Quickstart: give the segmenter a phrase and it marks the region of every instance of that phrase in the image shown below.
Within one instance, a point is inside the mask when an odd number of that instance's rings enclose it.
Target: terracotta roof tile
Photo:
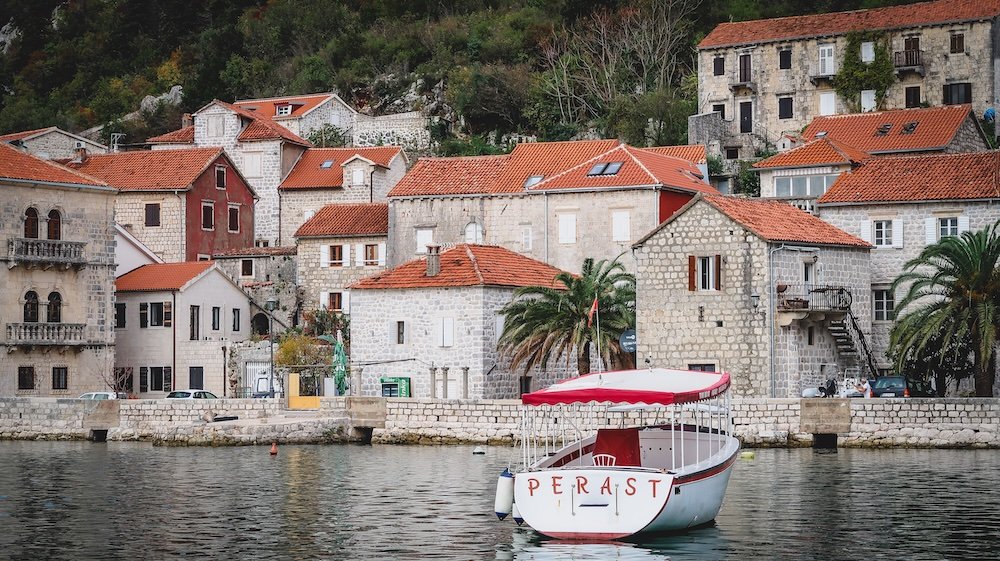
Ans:
[[[821,204],[844,203],[904,202],[945,200],[982,199],[1000,199],[1000,151],[883,158],[868,160],[852,172],[843,174],[817,202]]]
[[[790,242],[812,244],[859,247],[871,247],[868,243],[831,225],[812,215],[782,201],[718,195],[703,196],[705,201],[764,240],[772,242]]]
[[[149,138],[145,142],[152,144],[164,144],[173,143],[194,144],[194,126],[192,125]]]
[[[620,144],[618,140],[590,140],[586,141],[574,141],[527,143],[518,144],[510,154],[510,160],[498,176],[490,191],[496,193],[516,193],[525,191],[525,181],[534,176],[541,176],[543,180],[615,148]]]
[[[4,179],[97,186],[106,186],[104,182],[99,179],[77,171],[23,152],[4,143],[0,143],[0,180]]]
[[[553,279],[562,271],[552,266],[497,246],[461,244],[443,251],[440,255],[440,272],[431,278],[426,275],[426,259],[417,259],[352,284],[351,289],[393,289],[492,286],[515,287],[530,286],[563,287]]]
[[[297,255],[297,247],[293,246],[275,246],[273,247],[250,247],[230,249],[212,255],[213,258],[246,257],[257,257],[276,256]]]
[[[335,98],[334,94],[325,93],[307,95],[260,99],[237,100],[232,104],[244,110],[253,112],[269,119],[278,120],[297,118],[302,116],[326,101]],[[292,110],[289,115],[281,116],[276,115],[276,106],[291,104]]]
[[[872,157],[868,153],[846,144],[827,137],[823,137],[809,142],[803,145],[775,155],[755,163],[753,167],[759,169],[810,167],[829,165],[837,165],[858,163]]]
[[[698,144],[694,145],[687,145],[665,146],[642,148],[646,151],[668,156],[671,156],[687,160],[696,164],[707,163],[706,145]]]
[[[73,168],[103,180],[111,186],[123,191],[162,190],[184,190],[190,188],[192,184],[223,152],[220,147],[168,150],[143,150],[94,155],[87,158],[84,162],[68,164]]]
[[[116,291],[123,292],[139,292],[180,290],[189,282],[207,270],[215,264],[211,261],[196,261],[190,262],[147,264],[127,273],[116,279]]]
[[[243,141],[284,140],[307,147],[313,146],[309,141],[302,138],[276,122],[254,111],[250,111],[229,103],[214,99],[214,103],[226,108],[251,121],[238,136],[236,140]]]
[[[388,203],[353,203],[351,204],[329,204],[325,206],[297,230],[295,234],[296,238],[311,237],[335,237],[388,235]]]
[[[481,156],[438,158],[420,158],[413,167],[388,193],[388,197],[398,197],[430,195],[481,194],[492,193],[492,187],[497,176],[503,169],[510,157],[508,154],[507,155]]]
[[[47,127],[45,128],[16,132],[0,135],[0,142],[13,142],[19,140],[41,133],[52,130],[56,130],[56,127]]]
[[[359,156],[370,161],[379,166],[388,167],[394,157],[401,153],[401,148],[393,146],[383,146],[366,148],[312,148],[305,151],[296,163],[280,186],[281,189],[290,189],[334,188],[342,187],[344,171],[342,165],[355,156]]]
[[[971,117],[971,105],[952,105],[938,107],[891,110],[887,111],[817,117],[803,130],[803,139],[810,140],[824,136],[872,154],[934,150],[944,149],[955,136],[965,121]],[[917,123],[911,132],[904,132],[904,128],[910,123]],[[885,134],[880,133],[880,127],[888,126]]]
[[[988,19],[1000,13],[1000,0],[938,0],[935,1],[873,9],[799,16],[719,24],[698,45],[698,49],[747,44],[758,44],[774,41],[823,36],[841,35],[851,31],[901,29],[937,24]]]

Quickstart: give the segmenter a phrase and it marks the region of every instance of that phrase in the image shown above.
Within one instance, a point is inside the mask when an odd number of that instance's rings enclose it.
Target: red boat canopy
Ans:
[[[559,382],[541,390],[521,395],[522,403],[526,405],[550,405],[597,402],[668,405],[678,403],[696,402],[714,397],[726,391],[730,384],[730,376],[723,373],[652,368],[650,369],[593,373]]]

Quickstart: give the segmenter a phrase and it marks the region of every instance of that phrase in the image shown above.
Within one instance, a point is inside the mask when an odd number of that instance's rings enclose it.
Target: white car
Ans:
[[[119,399],[118,395],[114,392],[106,391],[98,391],[96,392],[88,392],[80,395],[77,399],[100,400]]]
[[[169,393],[165,398],[172,399],[219,399],[217,396],[210,392],[203,390],[192,390],[176,390]]]

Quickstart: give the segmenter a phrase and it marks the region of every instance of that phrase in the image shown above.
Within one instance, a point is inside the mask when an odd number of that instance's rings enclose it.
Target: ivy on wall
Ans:
[[[874,90],[877,108],[881,108],[887,91],[895,82],[895,70],[889,49],[888,38],[885,33],[868,31],[861,32],[855,31],[847,34],[847,43],[845,53],[839,70],[834,79],[834,87],[839,97],[855,111],[860,111],[860,98],[862,90]],[[861,60],[861,45],[865,42],[872,42],[874,47],[874,60],[866,63]]]

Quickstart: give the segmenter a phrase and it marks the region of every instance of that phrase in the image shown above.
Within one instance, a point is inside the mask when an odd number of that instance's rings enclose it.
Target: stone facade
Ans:
[[[83,137],[72,134],[57,128],[53,127],[42,132],[25,137],[17,142],[25,151],[41,158],[53,160],[62,159],[72,159],[76,154],[76,149],[83,148],[90,152],[103,153],[108,151],[108,147]]]
[[[157,255],[165,262],[178,262],[185,261],[187,229],[186,212],[186,197],[181,193],[165,193],[123,192],[118,194],[115,201],[115,217],[116,221]],[[145,226],[145,208],[147,204],[158,204],[160,208],[160,226]]]
[[[287,328],[299,325],[301,312],[301,300],[304,293],[298,286],[298,260],[295,248],[278,247],[276,248],[249,248],[244,251],[213,255],[219,268],[244,290],[255,304],[252,310],[254,315],[251,321],[253,334],[264,335],[269,330],[267,314],[258,308],[273,298],[279,303],[273,313],[275,321]],[[243,274],[247,270],[252,274]]]
[[[368,237],[324,238],[301,238],[298,243],[298,284],[302,290],[302,307],[305,312],[328,307],[330,294],[341,294],[342,309],[337,311],[350,314],[352,309],[350,285],[363,278],[377,274],[386,269],[386,238],[382,236]],[[369,245],[376,245],[379,259],[373,264],[365,264],[365,248]],[[342,262],[330,262],[330,246],[341,246]]]
[[[636,248],[637,270],[637,357],[665,367],[686,368],[710,368],[731,372],[735,396],[791,397],[854,364],[838,355],[824,314],[788,314],[778,311],[777,286],[784,283],[787,290],[807,296],[810,289],[828,285],[845,287],[853,294],[866,294],[868,279],[868,250],[768,243],[706,203],[698,202],[680,214]],[[721,266],[719,290],[690,290],[690,256],[715,258]],[[850,306],[866,331],[863,319],[869,317],[865,298]],[[802,279],[807,263],[810,268],[811,283]]]
[[[407,150],[419,151],[429,149],[431,142],[428,118],[418,111],[404,113],[376,116],[357,114],[351,132],[353,146],[376,146],[389,145],[400,146]]]
[[[0,280],[0,324],[5,331],[0,335],[0,396],[75,396],[86,391],[107,390],[113,363],[114,345],[113,316],[115,258],[114,235],[114,188],[81,185],[9,184],[0,184],[3,195],[0,204]],[[25,213],[31,207],[38,212],[38,239],[25,239]],[[58,212],[60,223],[58,238],[47,242],[48,218],[53,211]],[[38,298],[37,319],[29,322],[25,316],[26,298],[30,292]],[[20,387],[19,372],[20,368],[34,368],[30,386]],[[59,318],[50,318],[48,303],[53,294],[60,298]],[[65,385],[56,373],[66,368]]]
[[[757,42],[751,36],[741,45],[699,48],[698,57],[699,90],[698,95],[698,112],[705,115],[722,107],[728,129],[723,136],[697,136],[704,133],[719,134],[717,130],[696,121],[689,141],[708,144],[721,140],[723,145],[742,146],[740,158],[751,158],[755,135],[773,144],[784,134],[796,134],[815,117],[823,114],[821,96],[832,94],[834,114],[858,112],[862,107],[849,106],[834,91],[831,78],[842,65],[847,44],[846,35]],[[880,109],[906,108],[906,88],[919,88],[918,103],[933,106],[945,104],[944,85],[956,83],[970,83],[972,109],[980,116],[989,107],[998,106],[997,89],[993,72],[982,73],[982,69],[992,69],[1000,56],[994,45],[994,23],[987,21],[934,25],[893,30],[885,32],[889,54],[898,58],[896,81],[877,104]],[[820,71],[820,45],[833,48],[833,66]],[[951,36],[957,33],[964,34],[964,52],[951,53]],[[779,99],[791,98],[791,114],[779,115]],[[780,69],[780,52],[790,50],[790,68]],[[715,60],[718,56],[724,60],[722,74],[715,75]],[[741,56],[749,56],[749,73],[745,67],[741,76],[740,61]],[[904,41],[911,44],[914,39],[920,40],[918,50],[907,50]],[[741,120],[748,121],[753,133],[741,133]],[[911,64],[915,56],[919,64]]]

